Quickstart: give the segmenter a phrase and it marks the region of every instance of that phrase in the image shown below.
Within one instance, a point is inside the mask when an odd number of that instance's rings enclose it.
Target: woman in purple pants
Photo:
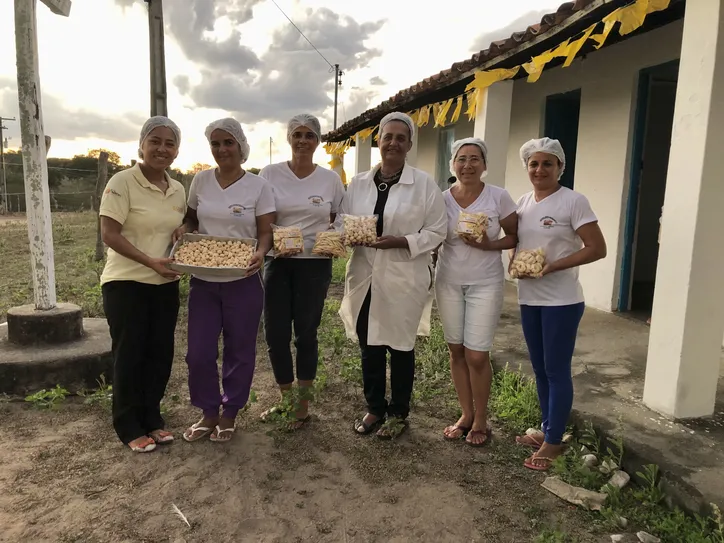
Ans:
[[[190,186],[185,224],[176,233],[176,239],[183,233],[197,231],[202,234],[240,238],[255,238],[259,242],[247,275],[243,279],[200,276],[192,277],[188,306],[188,349],[186,359],[189,370],[189,389],[192,404],[203,411],[203,417],[184,432],[183,438],[192,443],[210,434],[210,441],[228,442],[234,433],[236,416],[248,401],[255,366],[257,333],[263,308],[263,286],[259,272],[264,256],[272,246],[272,224],[276,215],[273,190],[265,180],[244,170],[241,166],[249,156],[249,146],[240,124],[234,119],[226,118],[210,123],[205,132],[218,167],[197,173]],[[219,336],[223,333],[222,392],[220,392],[217,361]]]

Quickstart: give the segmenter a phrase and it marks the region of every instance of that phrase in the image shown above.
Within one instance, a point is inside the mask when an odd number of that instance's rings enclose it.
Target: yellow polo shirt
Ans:
[[[121,234],[140,251],[153,258],[162,258],[167,256],[172,243],[172,232],[182,224],[186,209],[186,195],[182,184],[166,175],[168,189],[165,193],[145,178],[138,164],[116,174],[109,181],[101,200],[100,215],[111,218],[122,225]],[[105,267],[101,276],[101,284],[116,280],[131,281],[157,285],[170,282],[151,269],[121,255],[109,248]]]

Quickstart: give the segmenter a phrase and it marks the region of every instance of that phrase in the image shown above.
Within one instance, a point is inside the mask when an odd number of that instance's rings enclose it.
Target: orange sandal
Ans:
[[[144,436],[135,440],[128,444],[132,451],[138,453],[147,453],[153,451],[157,446],[155,441],[151,438],[147,436]],[[133,442],[137,442],[137,445],[132,445]]]
[[[151,439],[158,445],[165,444],[169,444],[174,441],[174,437],[172,433],[164,430],[156,430],[148,434]]]
[[[524,465],[526,468],[537,471],[548,471],[551,467],[555,459],[549,457],[539,456],[535,454],[524,461]],[[538,461],[542,461],[544,465],[537,465],[535,462]]]

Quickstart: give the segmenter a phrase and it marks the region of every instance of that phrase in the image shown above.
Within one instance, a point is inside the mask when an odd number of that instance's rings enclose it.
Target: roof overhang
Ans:
[[[529,61],[533,57],[547,51],[584,30],[618,8],[630,4],[632,0],[576,0],[562,5],[556,13],[544,16],[540,24],[529,27],[526,31],[515,33],[506,40],[495,42],[487,49],[478,53],[468,60],[456,63],[452,67],[422,81],[361,114],[322,136],[322,141],[329,142],[344,141],[362,130],[377,125],[386,114],[395,111],[411,111],[429,104],[446,100],[463,94],[467,85],[473,80],[475,72],[500,68],[513,68]],[[643,26],[629,34],[622,36],[615,31],[611,32],[603,47],[609,46],[683,18],[684,14],[685,0],[673,0],[667,9],[647,15]],[[596,50],[590,40],[578,53],[577,57],[583,57]],[[557,58],[546,64],[545,70],[557,67],[563,63],[565,59]],[[528,77],[522,69],[515,79]]]

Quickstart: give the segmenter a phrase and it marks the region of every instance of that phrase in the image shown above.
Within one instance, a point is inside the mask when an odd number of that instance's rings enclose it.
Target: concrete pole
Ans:
[[[721,181],[724,161],[721,144],[724,139],[724,103],[721,98],[724,92],[724,8],[720,0],[695,0],[686,4],[678,82],[665,196],[643,399],[648,407],[675,419],[706,417],[714,414],[720,365],[724,316],[721,288],[721,271],[724,267],[724,254],[721,250],[721,211],[724,206],[724,185]]]
[[[36,0],[14,0],[18,92],[25,190],[26,212],[31,258],[31,267],[34,290],[34,301],[36,310],[49,310],[56,306],[55,276],[48,176],[46,156],[46,139],[44,135],[38,60],[36,8]]]
[[[161,115],[168,116],[167,103],[167,95],[165,62],[164,29],[162,0],[145,0],[148,4],[149,35],[150,55],[150,72],[151,84],[150,88],[151,96],[151,116]]]

